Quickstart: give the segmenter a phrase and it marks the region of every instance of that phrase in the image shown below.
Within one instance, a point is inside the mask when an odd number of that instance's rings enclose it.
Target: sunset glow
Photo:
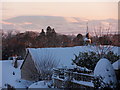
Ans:
[[[105,19],[110,18],[117,19],[118,15],[118,3],[116,2],[86,2],[70,3],[66,2],[68,3],[62,2],[64,3],[60,2],[61,3],[55,2],[57,3],[53,2],[49,2],[51,3],[45,2],[4,2],[3,4],[2,2],[3,18],[4,19],[6,19],[18,16],[22,16],[26,15],[30,16],[35,15],[52,16],[56,16],[71,17],[79,17],[89,19]]]

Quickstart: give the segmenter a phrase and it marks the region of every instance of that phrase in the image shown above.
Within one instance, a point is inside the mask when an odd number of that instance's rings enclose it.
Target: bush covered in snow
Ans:
[[[103,89],[107,90],[105,89],[109,90],[114,89],[112,88],[117,89],[116,87],[110,87],[113,86],[113,82],[111,81],[109,84],[104,82],[103,79],[103,77],[101,76],[96,76],[93,81],[94,87],[96,89]]]
[[[112,62],[110,63],[112,63],[120,59],[120,55],[115,54],[111,51],[110,51],[105,55],[105,59],[106,58]]]
[[[116,77],[115,72],[112,65],[109,61],[109,60],[105,58],[101,58],[103,59],[100,59],[95,67],[94,71],[94,75],[98,77],[99,79],[94,80],[96,81],[95,84],[96,82],[95,86],[102,88],[115,88],[117,83],[117,81]]]
[[[75,59],[72,59],[73,63],[74,63],[78,66],[85,67],[89,69],[94,70],[95,67],[97,62],[99,61],[101,57],[99,56],[100,55],[92,51],[88,52],[80,52],[79,55],[75,55]],[[111,64],[112,63],[120,59],[120,55],[115,54],[111,51],[110,51],[103,56],[103,57],[108,58],[106,59],[110,60]]]

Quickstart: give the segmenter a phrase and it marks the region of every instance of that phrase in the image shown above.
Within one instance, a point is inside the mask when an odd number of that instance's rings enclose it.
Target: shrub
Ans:
[[[115,54],[111,51],[110,51],[105,55],[105,59],[106,58],[112,62],[110,63],[112,63],[120,59],[120,55]]]
[[[93,80],[94,88],[96,89],[100,89],[105,90],[103,89],[107,90],[110,90],[117,89],[116,86],[113,86],[113,82],[111,81],[110,83],[106,83],[103,81],[103,77],[100,76],[96,76]]]
[[[80,52],[78,56],[76,55],[75,54],[75,59],[72,59],[73,63],[74,63],[78,66],[85,67],[89,69],[94,70],[95,67],[97,63],[100,59],[101,58],[99,54],[96,53],[91,51],[92,52]],[[116,54],[115,54],[111,51],[109,51],[109,52],[104,55],[103,54],[104,58],[106,58],[111,61],[111,63],[115,62],[116,61],[119,59],[120,59],[120,56]]]

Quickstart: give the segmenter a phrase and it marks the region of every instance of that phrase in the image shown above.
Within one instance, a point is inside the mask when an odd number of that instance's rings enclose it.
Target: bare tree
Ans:
[[[8,32],[7,30],[7,35],[9,39],[10,37],[11,39],[12,35],[13,30],[9,30]]]
[[[106,28],[105,28],[100,25],[99,28],[94,27],[94,35],[97,37],[102,37],[104,34],[109,35],[110,33],[111,28],[111,24],[109,22],[109,26]]]
[[[104,57],[105,53],[108,52],[115,47],[114,46],[111,46],[112,44],[109,43],[106,45],[104,44],[102,44],[108,42],[107,40],[110,40],[109,35],[110,34],[111,24],[109,24],[108,28],[105,29],[103,27],[100,26],[99,29],[94,28],[95,40],[94,40],[95,44],[91,47],[92,49],[93,50],[98,53],[99,56],[102,58],[102,57]],[[106,39],[106,37],[105,36],[107,36],[108,37],[108,39]],[[101,40],[101,37],[103,41],[100,41]],[[111,43],[113,42],[111,41]],[[106,35],[104,36],[104,35]],[[106,33],[105,33],[106,32]],[[106,40],[105,39],[106,39]],[[102,42],[102,43],[101,43]]]
[[[56,59],[55,56],[50,53],[46,51],[44,51],[44,52],[41,56],[40,54],[40,58],[38,58],[38,62],[37,60],[35,64],[39,75],[39,79],[48,79],[46,80],[51,79],[52,74],[53,72],[53,68],[56,68],[58,66],[59,62],[60,61]]]

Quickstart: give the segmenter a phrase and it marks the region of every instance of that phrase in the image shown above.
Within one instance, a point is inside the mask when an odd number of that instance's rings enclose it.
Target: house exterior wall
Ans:
[[[26,80],[33,81],[37,81],[38,79],[38,73],[33,60],[32,59],[32,58],[29,52],[28,53],[25,59],[24,64],[21,69],[21,78]]]

